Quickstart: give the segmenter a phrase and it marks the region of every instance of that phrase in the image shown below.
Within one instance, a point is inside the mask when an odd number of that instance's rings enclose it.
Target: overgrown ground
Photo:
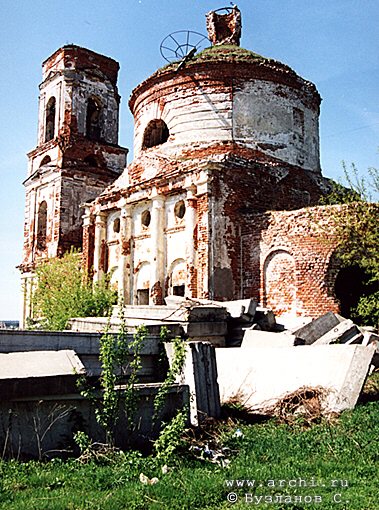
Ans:
[[[118,509],[137,510],[216,509],[256,507],[262,509],[324,509],[375,510],[379,508],[378,482],[379,438],[379,403],[370,401],[356,407],[355,412],[346,412],[333,424],[325,422],[310,426],[277,424],[273,420],[261,423],[251,423],[227,419],[220,425],[211,427],[195,438],[191,436],[190,444],[197,445],[197,454],[207,459],[209,449],[230,448],[223,452],[231,459],[227,467],[191,456],[188,443],[182,452],[168,462],[168,473],[162,473],[163,461],[143,457],[135,452],[116,455],[112,461],[101,464],[93,462],[83,464],[74,459],[66,462],[56,460],[48,463],[7,461],[0,462],[0,508],[26,510],[30,509],[41,510]],[[379,382],[377,373],[367,388],[368,401],[378,395]],[[155,485],[144,485],[140,480],[141,472],[149,479],[156,477],[160,480]],[[236,503],[227,502],[230,493],[230,499],[237,499]],[[245,487],[236,487],[236,480]]]

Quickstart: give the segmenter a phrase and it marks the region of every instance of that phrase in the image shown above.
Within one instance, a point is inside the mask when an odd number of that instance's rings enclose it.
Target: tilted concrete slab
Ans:
[[[347,319],[342,321],[325,334],[316,340],[312,345],[314,346],[319,345],[323,345],[335,343],[345,344],[354,343],[359,343],[359,340],[363,340],[363,335],[358,328],[351,320]]]
[[[216,349],[218,380],[221,402],[224,403],[235,399],[252,410],[258,412],[269,413],[272,408],[282,397],[303,387],[323,387],[329,392],[324,403],[325,412],[340,412],[346,409],[354,408],[366,378],[375,349],[373,345],[368,346],[354,345],[323,345],[321,346],[310,346],[257,349],[225,348]]]
[[[253,348],[280,347],[291,347],[297,345],[303,345],[304,341],[296,338],[296,336],[286,332],[277,333],[271,332],[247,329],[244,335],[241,346],[242,349]]]
[[[186,352],[184,365],[181,373],[177,377],[176,383],[188,385],[190,392],[190,416],[192,425],[196,426],[207,417],[218,418],[221,414],[219,390],[217,382],[217,372],[215,348],[211,343],[205,342],[191,342],[186,343]],[[167,356],[171,365],[174,358],[173,344],[170,342],[165,342],[165,347]]]
[[[310,345],[327,333],[345,319],[342,318],[342,317],[332,312],[329,312],[296,330],[291,332],[299,338],[304,340],[306,345]]]
[[[4,354],[0,354],[0,390],[3,400],[7,400],[18,396],[27,396],[61,394],[71,393],[77,391],[76,386],[76,381],[79,376],[85,374],[85,369],[79,358],[73,350],[62,350],[58,351],[48,351],[20,352]]]

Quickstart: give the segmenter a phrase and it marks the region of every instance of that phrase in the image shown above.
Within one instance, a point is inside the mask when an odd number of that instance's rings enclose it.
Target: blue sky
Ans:
[[[120,145],[132,148],[133,124],[127,104],[131,89],[165,63],[159,52],[160,41],[170,32],[187,29],[205,33],[205,14],[210,10],[222,7],[230,3],[207,0],[0,0],[0,24],[1,34],[0,61],[2,76],[0,83],[1,134],[0,139],[1,204],[0,213],[0,319],[19,319],[21,303],[19,273],[14,267],[21,262],[23,229],[24,193],[22,183],[26,175],[27,164],[26,153],[36,146],[38,86],[41,80],[41,63],[60,46],[73,43],[112,57],[120,62],[119,90],[122,97],[121,108]],[[289,65],[301,76],[315,83],[323,99],[320,118],[321,160],[324,175],[337,178],[342,174],[341,161],[354,162],[363,173],[371,166],[379,167],[379,110],[378,91],[379,75],[378,0],[240,0],[237,4],[242,12],[243,25],[241,45],[262,55],[279,60]]]

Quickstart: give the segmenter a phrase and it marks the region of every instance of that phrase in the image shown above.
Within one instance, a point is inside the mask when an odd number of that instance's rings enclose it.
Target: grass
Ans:
[[[162,474],[162,463],[151,457],[144,457],[135,451],[116,454],[111,462],[103,464],[92,462],[84,465],[73,459],[68,461],[54,460],[48,463],[7,461],[0,461],[0,507],[9,510],[76,510],[93,509],[110,510],[117,509],[140,510],[148,508],[152,510],[217,509],[256,507],[266,509],[376,510],[379,506],[377,475],[379,455],[379,407],[376,401],[357,406],[353,412],[346,412],[334,423],[322,422],[307,428],[299,423],[291,426],[276,423],[272,420],[261,423],[238,422],[229,419],[208,429],[191,444],[228,448],[230,462],[229,467],[191,457],[188,448],[170,461],[167,474]],[[287,497],[287,503],[272,504],[264,501],[263,497],[274,497],[279,494]],[[145,485],[140,482],[140,473],[160,480],[154,485]],[[255,487],[236,487],[232,480],[255,480]],[[236,494],[238,501],[234,504],[227,502],[227,495],[232,492]],[[323,500],[319,503],[309,503],[303,499],[317,496]],[[234,437],[237,427],[244,436]],[[374,384],[379,381],[376,374]]]

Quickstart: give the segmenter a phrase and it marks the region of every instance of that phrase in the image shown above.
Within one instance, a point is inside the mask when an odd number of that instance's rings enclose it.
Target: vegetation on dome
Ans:
[[[201,62],[218,61],[246,61],[259,60],[267,62],[273,60],[270,59],[236,45],[229,45],[224,44],[220,45],[212,46],[206,48],[189,59],[186,66]],[[157,74],[168,70],[175,69],[181,60],[179,59],[157,70]]]

